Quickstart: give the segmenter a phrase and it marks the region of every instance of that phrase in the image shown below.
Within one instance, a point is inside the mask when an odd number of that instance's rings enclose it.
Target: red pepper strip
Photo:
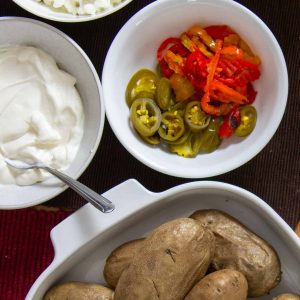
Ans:
[[[214,57],[213,57],[208,65],[208,73],[206,85],[204,89],[204,93],[205,92],[202,99],[205,102],[209,102],[210,95],[209,97],[209,95],[211,87],[215,73],[219,60],[222,47],[222,43],[223,44],[221,40],[217,40],[216,45],[216,49]]]
[[[199,37],[197,36],[192,36],[191,39],[192,41],[197,47],[201,52],[202,53],[207,57],[211,58],[214,54],[208,50],[207,49],[205,45],[201,42]]]
[[[161,71],[162,78],[163,77],[170,78],[174,72],[174,71],[170,69],[167,63],[163,58],[159,63]]]
[[[254,102],[254,101],[256,97],[257,93],[257,91],[255,91],[252,84],[250,83],[248,83],[247,86],[247,94],[248,102],[246,103],[251,104]]]
[[[207,72],[207,60],[203,54],[198,50],[189,55],[186,59],[184,65],[184,73],[186,77],[190,80],[196,90],[202,92],[206,84]]]
[[[236,60],[221,58],[219,61],[218,67],[222,68],[222,71],[215,76],[219,81],[235,89],[239,87],[243,88],[250,82],[254,81],[260,77],[260,71],[257,64],[256,65],[244,60]]]
[[[179,38],[169,37],[171,38],[168,38],[162,42],[157,51],[157,59],[159,63],[162,59],[166,50],[168,50],[171,46],[176,44],[180,44],[181,42]]]
[[[217,90],[222,94],[224,101],[220,98],[220,101],[223,102],[233,102],[239,104],[243,104],[246,102],[248,102],[246,97],[235,90],[216,80],[214,80],[211,84],[211,89],[216,90]]]
[[[184,71],[186,75],[191,74],[192,74],[196,77],[205,77],[206,79],[207,73],[207,60],[199,50],[196,51],[192,53],[186,58],[184,66]]]
[[[190,52],[180,43],[176,43],[169,48],[169,50],[173,52],[174,54],[179,55],[182,57],[186,57]],[[160,59],[159,64],[161,69],[161,73],[163,77],[170,78],[174,72],[174,71],[170,69],[167,63],[164,59]]]
[[[257,80],[260,76],[260,71],[257,64],[252,63],[245,60],[241,60],[241,59],[237,61],[240,66],[247,69],[251,75],[251,81]]]
[[[237,67],[233,60],[225,59],[223,58],[219,60],[219,62],[218,66],[222,68],[222,72],[220,73],[224,73],[225,77],[225,79],[232,78],[232,77],[236,72],[238,69],[238,65]]]
[[[164,56],[164,59],[167,63],[170,69],[174,71],[176,73],[182,75],[184,75],[183,69],[184,67],[184,59],[179,55],[174,54],[172,51],[168,50],[167,51]]]
[[[194,43],[188,36],[186,33],[183,33],[180,38],[181,40],[182,45],[186,48],[191,52],[195,52],[198,48],[197,47]]]
[[[198,25],[194,25],[196,26],[191,27],[187,32],[188,35],[192,37],[193,36],[198,36],[204,43],[206,45],[212,50],[215,51],[216,49],[216,44],[214,40],[203,28]]]
[[[207,34],[211,36],[214,39],[219,39],[224,40],[225,37],[229,35],[234,33],[231,28],[225,25],[212,25],[214,26],[209,26],[203,29],[205,29],[207,33]]]
[[[240,48],[237,47],[233,45],[229,46],[227,46],[222,48],[221,54],[226,55],[232,56],[233,57],[237,59],[242,59],[244,56],[244,51]]]
[[[226,117],[224,121],[221,125],[219,129],[219,136],[221,139],[228,138],[233,135],[234,132],[236,128],[240,125],[241,119],[240,112],[238,106],[235,106],[231,111]]]
[[[174,54],[179,55],[183,57],[185,57],[189,55],[190,53],[181,43],[179,44],[175,44],[168,49],[174,53]]]

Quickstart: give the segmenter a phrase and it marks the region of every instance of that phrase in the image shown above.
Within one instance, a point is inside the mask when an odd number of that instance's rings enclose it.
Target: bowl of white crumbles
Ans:
[[[117,11],[125,6],[133,0],[87,0],[83,1],[79,0],[12,0],[17,4],[29,12],[40,17],[51,20],[61,22],[81,22],[90,21],[104,17],[113,13]]]

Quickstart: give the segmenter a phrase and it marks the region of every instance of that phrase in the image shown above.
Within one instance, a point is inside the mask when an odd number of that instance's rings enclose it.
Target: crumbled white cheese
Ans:
[[[46,5],[54,8],[55,9],[60,9],[69,13],[76,15],[93,15],[99,12],[104,11],[120,3],[125,0],[36,0],[34,1],[42,2]]]

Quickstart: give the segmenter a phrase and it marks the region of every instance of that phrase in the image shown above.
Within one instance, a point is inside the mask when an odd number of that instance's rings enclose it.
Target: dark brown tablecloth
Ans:
[[[278,1],[274,0],[239,0],[238,2],[244,5],[254,12],[266,23],[274,34],[281,46],[286,59],[289,75],[289,96],[285,114],[281,124],[269,144],[254,158],[243,166],[226,174],[208,179],[234,184],[244,188],[254,193],[266,201],[288,224],[294,228],[300,216],[300,161],[299,157],[300,143],[300,104],[299,89],[300,67],[300,4],[299,0]],[[58,222],[64,218],[70,213],[54,212],[42,212],[25,209],[18,211],[0,211],[0,274],[0,298],[5,300],[12,299],[23,299],[34,280],[51,261],[53,253],[50,247],[49,231]],[[130,178],[135,178],[148,189],[157,192],[167,189],[190,180],[168,176],[157,172],[145,166],[130,155],[116,139],[106,120],[103,134],[99,148],[92,162],[79,180],[101,193]],[[86,23],[68,24],[48,21],[37,17],[25,11],[9,0],[1,0],[0,5],[0,16],[22,16],[41,20],[54,26],[66,33],[82,47],[94,64],[101,80],[102,69],[105,57],[109,47],[115,35],[125,22],[137,11],[153,1],[149,0],[134,0],[127,6],[114,14],[101,19]],[[48,207],[53,207],[75,210],[86,203],[70,189],[44,204]]]
[[[281,124],[275,135],[269,143],[258,155],[245,165],[224,175],[210,178],[212,180],[227,182],[244,188],[256,194],[270,204],[293,228],[299,218],[300,204],[300,162],[299,158],[300,100],[299,96],[300,60],[300,25],[299,21],[300,7],[299,0],[278,1],[270,0],[239,0],[239,2],[257,14],[269,27],[277,39],[282,49],[286,59],[289,75],[289,96],[286,111]],[[113,187],[117,184],[129,178],[135,178],[147,188],[153,191],[162,191],[174,186],[191,180],[177,178],[161,174],[145,166],[130,155],[115,137],[107,121],[106,120],[103,136],[98,151],[91,164],[79,180],[99,192],[103,192]],[[136,12],[153,1],[149,0],[135,0],[121,10],[104,18],[90,22],[70,24],[48,21],[37,17],[25,11],[12,2],[7,0],[0,3],[0,16],[20,16],[39,19],[56,27],[72,37],[86,52],[94,64],[101,80],[102,67],[109,47],[115,35],[125,22]],[[46,203],[46,205],[76,209],[86,203],[70,189],[56,198]]]

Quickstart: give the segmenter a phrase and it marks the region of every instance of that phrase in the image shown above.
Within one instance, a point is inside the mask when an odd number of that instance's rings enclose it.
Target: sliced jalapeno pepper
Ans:
[[[194,87],[190,81],[185,77],[179,74],[174,73],[170,78],[170,80],[171,86],[174,91],[176,98],[177,101],[183,101],[189,99],[195,92]]]
[[[169,147],[170,151],[184,157],[190,157],[188,158],[194,157],[198,154],[201,146],[201,138],[202,132],[196,133],[190,132],[187,139],[182,143],[178,144],[169,144]]]
[[[167,141],[174,141],[181,137],[183,135],[184,131],[184,123],[183,119],[180,115],[169,112],[166,112],[162,114],[162,118],[160,128],[159,126],[158,132],[162,139],[166,140]]]
[[[202,130],[207,127],[210,121],[211,117],[201,110],[200,101],[192,101],[187,104],[187,105],[185,110],[184,119],[187,125],[188,125],[192,132],[198,132]]]
[[[211,120],[208,126],[203,132],[201,136],[201,145],[199,151],[202,152],[206,153],[210,153],[216,150],[220,145],[222,141],[222,140],[219,136],[219,128],[221,124],[222,120],[220,118],[216,118]]]
[[[157,145],[159,144],[161,140],[160,136],[156,133],[154,135],[150,136],[144,136],[140,135],[140,136],[143,140],[149,144],[153,145]]]
[[[184,118],[185,108],[186,110],[187,101],[180,101],[182,102],[177,102],[170,107],[168,111],[176,115],[177,114],[181,116],[183,118]]]
[[[156,92],[156,101],[158,105],[162,110],[166,110],[171,106],[172,100],[172,90],[170,82],[167,78],[163,77],[158,81]]]
[[[191,133],[190,129],[186,126],[185,127],[184,133],[180,136],[182,137],[180,137],[174,141],[169,141],[165,140],[166,143],[169,144],[181,144],[185,142],[189,137]]]
[[[236,135],[240,137],[244,137],[250,134],[256,126],[257,114],[255,107],[250,105],[246,105],[239,108],[240,111],[241,121],[240,125],[236,128],[235,132],[235,136]]]
[[[132,104],[130,110],[130,118],[132,122],[134,127],[140,135],[147,137],[153,136],[155,132],[157,132],[161,122],[161,113],[159,108],[153,100],[148,98],[142,98],[134,100]]]
[[[138,71],[131,77],[131,78],[127,86],[126,91],[126,101],[129,107],[130,107],[133,101],[138,98],[149,98],[154,99],[156,91],[158,78],[157,77],[155,73],[150,70],[146,69],[142,69]]]

